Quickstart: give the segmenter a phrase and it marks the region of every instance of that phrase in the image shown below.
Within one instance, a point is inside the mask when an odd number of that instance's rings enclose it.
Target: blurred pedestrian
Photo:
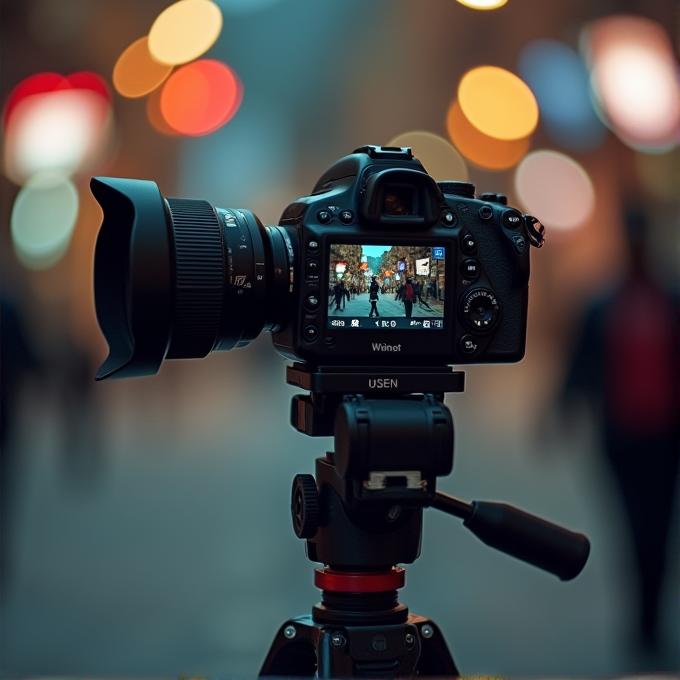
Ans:
[[[614,291],[589,305],[568,371],[562,395],[563,403],[583,395],[600,408],[604,452],[613,473],[623,506],[634,558],[636,608],[635,638],[643,651],[654,654],[660,650],[660,608],[667,565],[669,533],[677,488],[680,456],[680,309],[677,298],[660,285],[650,273],[646,247],[647,223],[643,213],[632,211],[626,215],[630,260],[628,273]]]

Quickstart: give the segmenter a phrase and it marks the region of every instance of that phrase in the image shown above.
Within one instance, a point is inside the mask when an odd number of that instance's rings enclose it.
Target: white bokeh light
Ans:
[[[67,176],[86,170],[99,160],[108,147],[111,138],[112,118],[109,103],[99,94],[93,91],[81,89],[69,89],[28,96],[17,104],[11,115],[5,133],[4,163],[6,175],[17,184],[22,184],[38,172],[55,171]]]
[[[615,129],[624,137],[637,144],[662,145],[673,142],[678,126],[680,110],[678,86],[673,65],[643,46],[631,45],[622,45],[608,51],[598,60],[593,71],[593,81],[606,113]]]
[[[524,158],[515,171],[515,188],[522,206],[530,213],[538,218],[546,227],[562,230],[574,229],[584,224],[592,215],[595,205],[595,194],[592,182],[586,172],[576,161],[563,154],[547,150],[539,150],[529,154]]]
[[[79,209],[79,196],[76,188],[69,178],[54,172],[45,172],[36,175],[20,190],[13,207],[11,217],[11,232],[15,253],[22,264],[31,269],[45,269],[56,263],[66,253],[76,222]]]

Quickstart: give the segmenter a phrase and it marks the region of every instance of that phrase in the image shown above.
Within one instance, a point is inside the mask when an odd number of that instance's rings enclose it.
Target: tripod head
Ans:
[[[299,363],[288,368],[287,381],[311,392],[293,397],[292,425],[309,436],[335,435],[335,451],[317,462],[318,487],[310,475],[298,475],[294,484],[292,506],[294,527],[298,536],[307,539],[308,558],[336,567],[359,569],[389,568],[395,564],[412,562],[419,556],[422,508],[433,507],[464,520],[463,524],[486,544],[558,576],[562,580],[574,579],[584,568],[590,549],[588,538],[502,503],[475,501],[468,503],[436,491],[436,478],[450,474],[453,468],[454,430],[452,414],[443,403],[444,393],[464,391],[464,373],[452,371],[449,367],[417,369],[327,368],[311,369]]]
[[[312,615],[292,618],[280,628],[259,675],[327,678],[348,677],[451,677],[460,675],[441,632],[431,620],[411,613],[398,600],[397,590],[405,584],[403,564],[410,564],[420,555],[423,509],[433,507],[463,519],[464,525],[488,545],[568,580],[579,574],[589,556],[588,538],[503,504],[483,502],[466,503],[436,490],[437,477],[448,475],[453,469],[454,428],[452,415],[443,402],[446,392],[463,392],[465,375],[448,367],[393,369],[363,367],[315,368],[296,363],[288,368],[287,381],[310,392],[293,398],[291,417],[293,427],[310,436],[335,436],[335,450],[316,460],[316,477],[303,473],[294,478],[291,507],[294,530],[299,538],[305,539],[308,559],[326,566],[315,570],[315,584],[321,591],[321,602],[312,608]]]

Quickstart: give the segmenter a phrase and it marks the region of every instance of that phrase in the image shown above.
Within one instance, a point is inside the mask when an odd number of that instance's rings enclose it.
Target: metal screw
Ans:
[[[428,638],[432,637],[434,633],[434,629],[429,625],[422,625],[421,632],[424,638]]]
[[[345,639],[342,635],[338,634],[334,634],[331,638],[331,642],[333,646],[338,647],[342,646],[346,643]]]
[[[296,630],[294,626],[290,625],[284,629],[284,636],[289,639],[293,639],[296,635]]]
[[[413,635],[409,633],[405,637],[405,641],[408,646],[412,646],[414,643],[415,639]]]

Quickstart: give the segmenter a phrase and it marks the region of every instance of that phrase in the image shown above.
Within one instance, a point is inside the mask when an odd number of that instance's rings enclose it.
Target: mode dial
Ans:
[[[473,199],[475,198],[475,185],[471,183],[455,181],[446,181],[442,182],[438,182],[437,185],[444,194],[450,194]]]

